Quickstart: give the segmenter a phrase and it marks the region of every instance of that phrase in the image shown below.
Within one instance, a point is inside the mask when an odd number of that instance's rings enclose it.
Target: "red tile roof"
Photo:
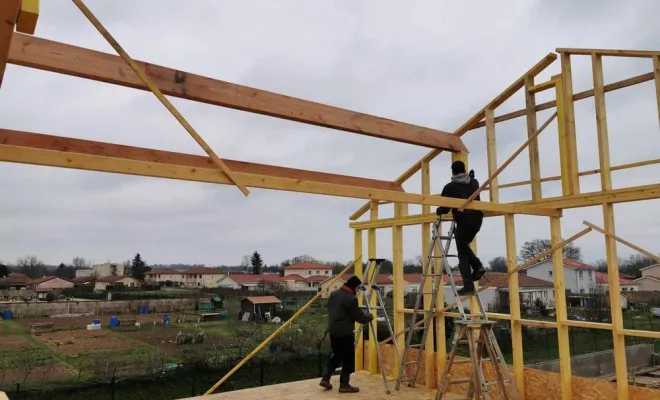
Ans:
[[[305,278],[298,274],[289,274],[282,277],[282,279],[286,281],[292,281],[290,280],[297,281],[305,281]]]
[[[12,272],[6,277],[0,279],[0,284],[3,285],[27,285],[31,280],[28,276],[23,274],[19,273]]]
[[[302,279],[306,282],[323,282],[331,278],[331,276],[325,275],[313,275],[309,277]]]
[[[177,270],[164,268],[160,268],[158,269],[154,269],[147,272],[146,275],[155,275],[162,274],[160,275],[175,274],[180,274],[181,272]]]
[[[322,264],[315,262],[304,262],[306,263],[301,263],[284,267],[285,270],[295,270],[316,269],[320,269],[325,270],[332,269],[332,267],[327,265]]]
[[[43,276],[45,277],[35,279],[30,282],[30,284],[35,285],[57,278],[56,276]]]
[[[278,275],[262,274],[232,274],[228,277],[233,280],[237,283],[246,285],[249,284],[270,283],[285,283],[284,279]]]
[[[200,274],[221,275],[225,275],[226,273],[216,268],[200,267],[196,267],[186,270],[180,272],[183,274]]]
[[[568,267],[571,268],[581,270],[594,270],[597,268],[591,265],[587,264],[586,264],[576,260],[565,258],[563,258],[563,264]]]
[[[114,283],[120,281],[125,278],[132,278],[128,276],[117,275],[115,276],[109,276],[102,278],[98,280],[99,282]]]
[[[266,304],[281,303],[281,300],[274,296],[250,296],[245,298],[247,299],[247,300],[254,304]]]
[[[392,274],[378,274],[376,278],[376,284],[379,285],[384,285],[393,284],[392,278],[388,277]],[[354,274],[346,273],[348,274],[344,274],[339,278],[345,282],[353,276],[354,276]],[[331,278],[333,277],[326,277],[326,280]]]
[[[553,282],[531,277],[526,275],[519,274],[519,287],[523,288],[526,287],[554,287]],[[479,283],[480,285],[484,285],[499,279],[503,279],[502,276],[508,275],[505,273],[487,272]],[[409,283],[417,284],[421,283],[422,274],[404,274],[404,279]],[[463,281],[461,275],[458,273],[454,273],[453,276],[455,284],[462,285]],[[508,279],[502,283],[497,284],[492,286],[499,288],[508,288]],[[447,275],[443,275],[443,280],[445,284],[449,283]]]
[[[83,276],[81,277],[77,277],[70,280],[73,281],[71,282],[80,284],[90,282],[94,279],[93,278],[89,276]]]
[[[596,283],[599,284],[608,284],[608,277],[607,273],[603,272],[597,272],[599,271],[595,272],[596,278]],[[622,278],[621,274],[619,279],[620,285],[634,285],[638,284],[633,281],[634,280]]]

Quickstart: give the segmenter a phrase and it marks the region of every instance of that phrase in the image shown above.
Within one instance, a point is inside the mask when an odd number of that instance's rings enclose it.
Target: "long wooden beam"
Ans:
[[[660,55],[660,51],[636,50],[610,49],[600,49],[578,48],[558,48],[555,50],[559,53],[563,53],[573,55],[594,55],[605,56],[626,57],[649,58]]]
[[[128,157],[113,157],[101,156],[88,152],[82,153],[70,151],[45,150],[41,148],[14,146],[0,143],[0,161],[115,173],[224,184],[232,184],[225,175],[219,174],[214,167],[204,168],[135,160]],[[344,197],[391,201],[405,203],[456,208],[462,204],[462,200],[437,196],[429,196],[385,190],[316,182],[293,178],[277,177],[236,172],[238,177],[248,187]],[[484,202],[473,202],[466,208],[508,214],[523,214],[547,216],[562,215],[560,210],[540,208],[533,206],[517,206]],[[100,142],[101,147],[108,145]]]
[[[209,157],[151,149],[64,137],[8,130],[0,129],[0,145],[83,154],[116,159],[125,159],[153,163],[174,165],[196,169],[214,169],[214,163]],[[238,173],[276,177],[316,182],[399,192],[404,192],[402,186],[393,182],[335,174],[326,173],[225,159],[227,166]]]
[[[562,196],[542,199],[541,201],[526,201],[510,203],[505,204],[511,204],[531,206],[544,206],[549,208],[568,209],[601,205],[605,203],[620,203],[658,199],[660,199],[660,184],[653,184],[651,185],[632,187],[602,192],[592,192],[569,196]],[[373,229],[388,228],[394,226],[408,226],[434,222],[437,218],[436,213],[410,215],[400,218],[393,218],[381,219],[373,221],[362,221],[349,223],[349,227],[353,229]],[[500,214],[485,212],[485,216],[496,216]]]
[[[524,86],[526,77],[530,76],[532,77],[536,76],[540,73],[557,59],[557,54],[550,53],[542,59],[490,102],[455,131],[454,135],[460,137],[470,130],[483,119],[485,118],[486,110],[493,110],[511,97]],[[439,150],[432,150],[395,180],[395,182],[403,184],[406,181],[421,169],[423,163],[431,161],[442,152]],[[369,208],[370,204],[366,203],[348,218],[351,220],[356,220],[362,216]]]
[[[13,35],[20,10],[21,0],[3,0],[0,4],[0,88],[1,88],[8,58]]]
[[[457,152],[468,152],[460,138],[449,133],[339,108],[189,73],[162,66],[136,61],[164,94],[176,97],[289,120],[385,139]],[[27,35],[15,34],[12,40],[8,61],[13,64],[144,90],[149,89],[119,56]]]
[[[617,241],[641,253],[659,263],[660,263],[660,256],[656,254],[650,252],[618,236],[595,225],[585,220],[583,224],[603,234],[603,235],[610,236]]]

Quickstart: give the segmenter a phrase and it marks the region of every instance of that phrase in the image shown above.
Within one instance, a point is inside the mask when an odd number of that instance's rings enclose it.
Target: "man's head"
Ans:
[[[466,172],[466,169],[465,164],[461,161],[454,161],[451,165],[452,175],[455,175]]]
[[[348,279],[344,285],[345,286],[356,292],[357,286],[358,288],[361,284],[362,283],[360,279],[356,276],[352,276],[352,277]]]

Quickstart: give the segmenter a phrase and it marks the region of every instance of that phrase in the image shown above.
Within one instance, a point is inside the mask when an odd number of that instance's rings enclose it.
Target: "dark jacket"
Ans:
[[[355,323],[365,324],[369,322],[373,319],[373,315],[364,313],[359,307],[356,295],[351,292],[349,288],[343,286],[338,290],[336,290],[330,294],[327,305],[328,311],[328,334],[335,336],[350,336],[354,335]]]
[[[475,179],[473,171],[470,171],[470,175],[463,173],[452,176],[452,180],[443,189],[441,196],[462,199],[468,199],[480,186],[478,180]],[[464,211],[460,212],[453,208],[451,210],[454,220],[458,221],[465,216],[473,215],[474,216],[483,217],[483,212],[478,210],[473,210],[465,209]],[[447,214],[450,210],[450,208],[444,207],[438,207],[436,211],[437,215]],[[480,201],[480,194],[473,200]]]

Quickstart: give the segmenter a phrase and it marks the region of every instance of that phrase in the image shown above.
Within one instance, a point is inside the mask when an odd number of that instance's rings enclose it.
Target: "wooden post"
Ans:
[[[552,77],[556,84],[555,88],[556,92],[556,105],[558,117],[558,138],[559,156],[562,187],[562,195],[566,196],[570,194],[571,189],[570,180],[570,174],[568,162],[567,139],[566,137],[567,133],[567,122],[565,116],[566,112],[564,104],[564,96],[563,79],[561,75]]]
[[[435,383],[439,382],[446,362],[446,343],[445,338],[446,334],[445,325],[445,317],[443,312],[438,316],[436,313],[435,321],[436,343],[436,364],[437,366]],[[444,281],[441,281],[438,290],[436,302],[436,310],[442,310],[445,304],[444,291]],[[434,274],[438,274],[443,272],[442,258],[435,258],[434,261]],[[442,254],[439,242],[436,242],[434,249],[434,257],[440,257]],[[442,223],[438,228],[439,232],[442,232]]]
[[[569,192],[567,195],[580,194],[580,188],[578,172],[578,166],[577,147],[575,123],[573,91],[572,72],[570,54],[561,53],[561,62],[563,93],[564,116],[565,122],[565,144],[566,158],[568,173]]]
[[[493,176],[497,169],[497,153],[495,129],[494,113],[493,109],[488,108],[485,111],[486,132],[487,144],[488,176]],[[498,179],[496,178],[491,181],[489,186],[490,200],[492,202],[499,202],[499,194]]]
[[[511,320],[514,378],[517,389],[521,400],[525,399],[524,362],[523,357],[522,327],[520,322],[521,318],[520,304],[519,283],[518,274],[516,273],[509,276],[509,301]],[[517,267],[516,238],[515,233],[515,222],[514,215],[505,215],[505,230],[506,240],[507,268],[509,272],[514,271]]]
[[[368,359],[369,363],[368,368],[369,372],[376,374],[378,373],[378,363],[376,343],[377,339],[377,332],[369,331],[368,352]],[[368,229],[368,258],[377,258],[376,249],[376,229]],[[372,201],[370,207],[370,218],[373,222],[378,219],[378,201]],[[371,313],[376,319],[377,315],[377,310],[374,309],[377,305],[377,296],[373,295],[370,302],[370,306],[372,309]],[[368,278],[370,279],[376,271],[372,269]],[[370,330],[372,325],[368,323],[366,329]]]
[[[393,305],[394,313],[393,330],[395,333],[394,339],[402,352],[405,345],[404,326],[405,315],[403,311],[404,305],[404,295],[405,283],[403,277],[403,226],[399,225],[392,227],[393,249]],[[397,219],[407,213],[408,204],[404,203],[394,203],[394,214]],[[395,356],[393,360],[395,364],[394,375],[398,377],[401,359],[399,354],[394,351]]]
[[[534,138],[530,143],[528,149],[529,153],[530,173],[532,200],[536,201],[542,199],[540,164],[538,143],[538,139]],[[536,107],[535,93],[533,93],[529,90],[534,86],[534,76],[529,75],[525,77],[525,89],[526,111],[527,132],[528,137],[532,137],[537,131],[537,120],[535,107]]]
[[[363,272],[363,237],[362,230],[354,229],[354,260],[355,258],[354,273],[357,276],[362,276]],[[364,343],[363,338],[361,335],[357,340],[355,357],[356,367],[356,371],[365,369],[364,360]],[[358,299],[359,306],[363,306],[362,295]],[[355,324],[355,329],[359,329],[359,325]]]
[[[556,315],[560,368],[561,396],[562,400],[571,400],[573,397],[571,371],[569,332],[569,326],[565,323],[567,320],[567,311],[563,259],[563,248],[559,247],[552,253],[553,273],[554,289],[556,305]],[[561,222],[560,217],[550,217],[551,239],[551,243],[553,248],[562,242],[561,233]]]
[[[433,342],[433,334],[432,330],[426,337],[424,356],[425,356],[425,387],[431,390],[437,386],[437,381],[435,378],[435,354]],[[421,170],[421,191],[423,195],[430,195],[430,167],[429,162],[422,161]],[[426,257],[428,253],[431,242],[431,223],[421,223],[422,257]],[[432,290],[433,279],[427,279],[423,289],[424,293],[430,293]],[[431,307],[431,301],[430,296],[424,296],[424,309],[427,310]],[[431,207],[427,205],[422,205],[422,213],[427,214],[431,212]],[[426,263],[428,260],[422,258],[422,263]]]
[[[659,123],[660,125],[660,56],[654,56],[653,59],[653,66],[655,83],[656,93],[656,98],[658,110],[658,115]]]
[[[626,364],[625,337],[622,333],[624,327],[621,306],[618,258],[615,238],[609,235],[605,235],[606,253],[606,259],[608,271],[608,279],[613,340],[615,369],[617,380],[617,399],[622,400],[628,399],[628,377]],[[594,87],[594,98],[596,113],[598,149],[601,174],[601,187],[602,191],[612,190],[606,108],[604,94],[604,84],[602,60],[601,55],[592,54],[592,64]],[[614,211],[612,203],[604,203],[603,210],[604,230],[615,235]]]

